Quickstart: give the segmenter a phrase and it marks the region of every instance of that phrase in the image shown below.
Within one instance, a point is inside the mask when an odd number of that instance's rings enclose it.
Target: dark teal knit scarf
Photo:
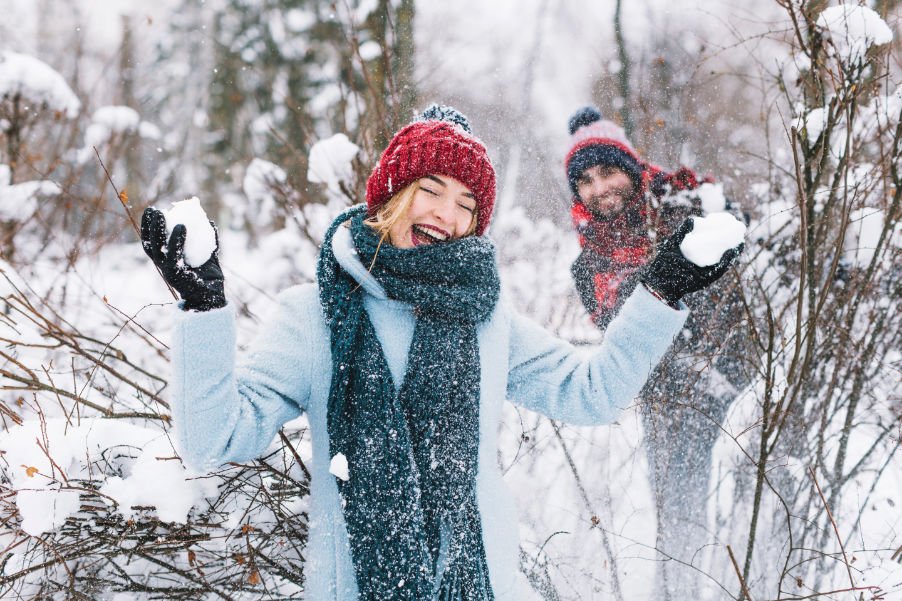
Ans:
[[[489,318],[499,297],[499,284],[494,247],[486,238],[473,237],[406,250],[379,243],[376,233],[364,223],[366,209],[360,205],[340,215],[326,234],[317,267],[322,307],[331,333],[332,374],[327,417],[331,456],[342,453],[348,460],[349,480],[338,482],[360,596],[365,601],[481,601],[494,599],[489,580],[476,497],[476,477],[478,466],[480,371],[477,325]],[[416,323],[404,380],[397,395],[385,355],[363,304],[363,289],[337,262],[332,251],[332,237],[339,226],[348,219],[358,255],[390,297],[413,305]]]

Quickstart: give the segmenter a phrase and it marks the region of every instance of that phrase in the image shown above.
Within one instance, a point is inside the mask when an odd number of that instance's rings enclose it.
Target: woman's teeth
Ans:
[[[450,238],[450,235],[437,229],[430,228],[413,225],[412,228],[414,246],[424,243],[429,244],[429,243],[444,242]]]

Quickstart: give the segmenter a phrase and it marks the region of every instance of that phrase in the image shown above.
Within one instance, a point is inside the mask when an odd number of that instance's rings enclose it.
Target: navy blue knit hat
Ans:
[[[623,129],[612,121],[604,120],[600,111],[595,106],[585,106],[576,111],[569,119],[568,125],[571,136],[571,146],[565,160],[568,182],[574,197],[578,197],[577,188],[578,179],[585,170],[596,165],[613,166],[625,172],[633,182],[634,190],[639,191],[642,186],[642,163],[636,151],[627,138]]]

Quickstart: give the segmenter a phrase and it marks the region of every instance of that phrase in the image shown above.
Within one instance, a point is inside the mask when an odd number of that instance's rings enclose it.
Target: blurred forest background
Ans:
[[[902,181],[902,2],[883,0],[861,3],[894,34],[888,43],[854,31],[844,38],[824,13],[841,5],[821,0],[570,2],[561,0],[430,2],[407,0],[132,0],[0,0],[0,411],[0,599],[303,599],[309,447],[304,420],[287,425],[266,458],[200,478],[183,473],[171,444],[166,385],[171,298],[141,251],[134,225],[143,209],[196,195],[219,226],[229,299],[239,307],[242,348],[282,288],[313,280],[317,247],[330,215],[363,199],[366,177],[392,133],[433,100],[459,108],[487,144],[498,173],[499,198],[491,234],[498,244],[505,289],[519,309],[577,345],[600,341],[577,298],[568,269],[578,250],[563,167],[567,117],[588,102],[623,125],[642,156],[669,169],[685,165],[716,178],[750,223],[743,261],[717,290],[696,300],[693,320],[641,398],[610,428],[572,428],[510,406],[506,410],[499,459],[520,505],[523,599],[891,599],[902,594],[902,489],[900,368],[902,364]],[[349,173],[329,176],[308,170],[313,144],[340,132],[359,147]],[[164,487],[187,506],[164,513]]]

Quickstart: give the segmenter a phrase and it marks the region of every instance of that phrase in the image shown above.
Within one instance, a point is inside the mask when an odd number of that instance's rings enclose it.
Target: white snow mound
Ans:
[[[89,147],[94,146],[98,147],[106,143],[116,134],[125,134],[137,132],[140,124],[140,115],[133,109],[126,106],[104,106],[95,111],[92,117],[92,123],[88,127],[85,134],[85,144]]]
[[[154,506],[161,520],[185,523],[190,509],[208,495],[215,494],[215,482],[188,473],[173,456],[173,449],[164,432],[116,420],[99,418],[82,418],[76,426],[64,418],[49,418],[45,421],[31,420],[0,434],[0,450],[7,465],[8,488],[16,492],[16,506],[23,520],[21,529],[33,536],[56,530],[80,510],[79,490],[65,487],[61,473],[67,474],[69,479],[96,478],[96,464],[102,460],[123,475],[106,477],[100,491],[117,501],[119,512],[127,518],[134,513],[133,506]],[[49,456],[44,446],[49,441]]]
[[[877,46],[889,43],[894,39],[892,31],[878,13],[867,7],[853,4],[842,4],[827,8],[821,13],[817,20],[817,25],[825,29],[828,33],[840,58],[847,64],[854,64],[862,61],[867,50],[872,45]]]
[[[20,95],[25,101],[57,111],[69,118],[77,117],[81,107],[80,101],[61,75],[47,64],[34,57],[10,51],[1,51],[0,56],[0,99]]]
[[[339,133],[314,144],[310,151],[308,169],[308,178],[310,182],[327,184],[330,189],[337,190],[339,182],[352,180],[353,174],[352,161],[359,151],[359,147],[348,139],[345,134]]]
[[[801,115],[796,122],[796,129],[800,130],[804,128],[807,134],[807,139],[812,142],[818,139],[826,124],[829,115],[829,111],[827,107],[812,108],[806,115]]]
[[[174,202],[169,210],[164,211],[168,239],[176,225],[181,224],[185,225],[187,232],[184,249],[185,262],[192,267],[199,267],[207,261],[216,249],[216,237],[215,232],[197,197],[193,197],[182,201]]]
[[[62,194],[62,188],[54,182],[47,180],[36,180],[13,185],[5,185],[4,182],[9,180],[8,172],[4,173],[4,165],[0,165],[0,219],[16,221],[23,221],[27,219],[37,210],[40,200],[57,197]]]
[[[62,526],[68,518],[80,510],[80,499],[78,491],[56,488],[20,489],[16,494],[16,505],[22,520],[21,527],[23,531],[32,536],[39,536]]]
[[[746,225],[727,212],[718,212],[705,217],[693,217],[693,230],[688,233],[680,244],[680,250],[685,257],[697,265],[704,267],[714,265],[720,260],[724,252],[738,245],[743,242],[746,229]]]
[[[349,481],[349,471],[347,459],[345,455],[341,453],[338,453],[331,458],[329,471],[330,473],[343,481]]]

